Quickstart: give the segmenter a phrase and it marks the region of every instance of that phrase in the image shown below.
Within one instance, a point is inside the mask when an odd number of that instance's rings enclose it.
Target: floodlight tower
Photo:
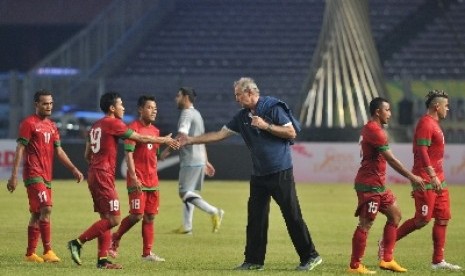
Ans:
[[[357,128],[364,125],[369,118],[368,107],[370,101],[376,96],[387,97],[382,69],[371,31],[369,16],[368,0],[347,1],[343,0],[326,0],[326,4],[320,37],[313,57],[309,76],[306,82],[298,110],[300,111],[299,117],[303,127],[343,128],[348,127]]]

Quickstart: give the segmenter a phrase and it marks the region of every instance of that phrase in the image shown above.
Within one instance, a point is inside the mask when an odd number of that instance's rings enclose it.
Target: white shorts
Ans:
[[[184,193],[190,191],[201,191],[201,190],[204,180],[205,175],[204,166],[196,166],[194,167],[181,167],[179,173],[179,193]]]

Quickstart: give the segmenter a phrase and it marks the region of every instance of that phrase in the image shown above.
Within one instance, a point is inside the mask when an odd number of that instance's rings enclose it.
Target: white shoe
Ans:
[[[440,261],[442,262],[436,264],[432,264],[432,269],[435,270],[441,269],[452,270],[461,270],[462,268],[460,266],[448,263],[444,260]]]
[[[165,262],[165,259],[151,252],[150,253],[150,254],[146,256],[142,256],[142,259],[146,261],[157,262]]]

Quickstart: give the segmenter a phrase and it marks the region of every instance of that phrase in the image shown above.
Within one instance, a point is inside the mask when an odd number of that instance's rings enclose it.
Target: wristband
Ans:
[[[269,126],[265,129],[268,131],[270,131],[271,130],[273,125],[271,123],[267,125]]]

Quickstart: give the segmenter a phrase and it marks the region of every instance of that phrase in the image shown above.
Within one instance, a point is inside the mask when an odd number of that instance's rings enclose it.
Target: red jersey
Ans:
[[[141,143],[130,140],[125,140],[125,151],[133,152],[133,157],[137,179],[144,185],[143,190],[154,190],[158,185],[157,162],[157,153],[159,148],[159,144]],[[138,119],[128,125],[129,128],[141,134],[153,136],[159,137],[159,130],[151,124],[147,126],[143,125]],[[129,177],[127,177],[127,182],[129,185]]]
[[[430,162],[437,176],[442,183],[445,180],[443,168],[443,162],[445,143],[443,132],[439,125],[438,121],[428,115],[423,115],[420,119],[416,126],[413,143],[414,164],[412,172],[417,175],[430,182],[430,178],[424,168],[428,166],[420,153],[420,147],[428,147],[427,151]]]
[[[371,191],[370,187],[383,187],[386,179],[386,161],[381,152],[389,149],[388,140],[386,133],[380,124],[374,121],[369,121],[362,129],[360,140],[359,142],[361,147],[361,166],[359,169],[355,179],[355,188],[359,191]]]
[[[115,175],[116,162],[117,158],[117,150],[118,138],[126,139],[126,138],[130,137],[133,131],[127,127],[121,119],[106,116],[94,123],[89,131],[88,137],[91,147],[91,159],[89,169],[96,169],[103,170]]]
[[[19,137],[17,141],[25,146],[23,174],[23,179],[26,186],[38,182],[43,182],[50,187],[52,179],[53,166],[54,148],[60,146],[60,137],[56,125],[49,118],[42,119],[37,115],[30,115],[21,122],[19,129]]]

